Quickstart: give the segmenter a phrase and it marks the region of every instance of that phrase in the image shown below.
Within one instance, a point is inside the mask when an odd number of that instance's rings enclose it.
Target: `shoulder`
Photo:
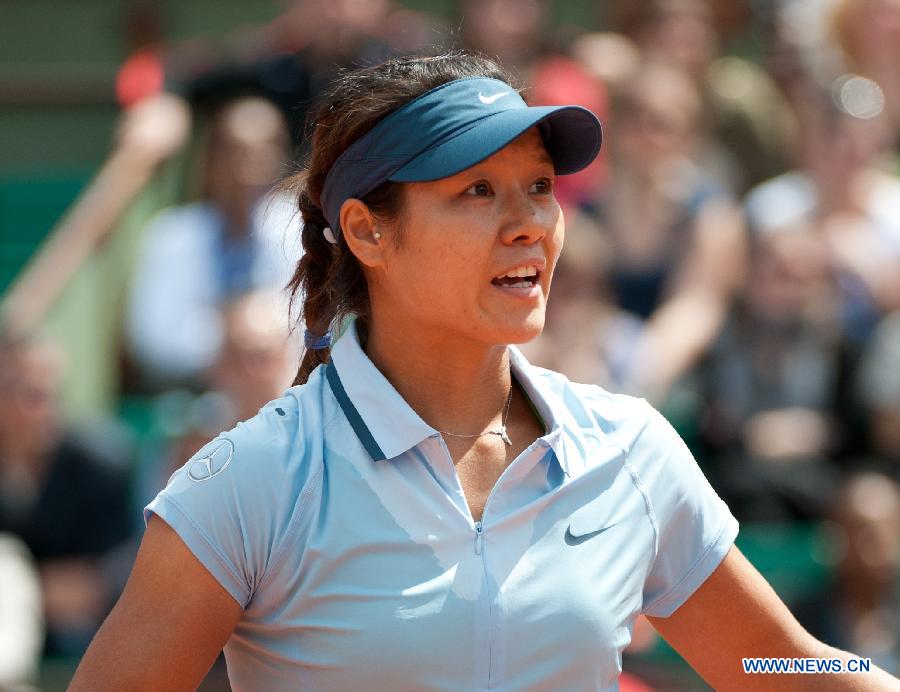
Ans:
[[[321,399],[317,378],[306,385],[288,390],[283,396],[270,402],[255,416],[222,433],[198,450],[170,479],[166,487],[145,509],[145,520],[155,513],[172,527],[194,554],[239,603],[246,605],[263,578],[296,543],[295,527],[303,523],[314,505],[315,493],[321,488],[323,424],[313,400]]]
[[[553,373],[560,389],[560,393],[567,412],[578,426],[581,433],[595,436],[605,445],[616,447],[624,452],[626,462],[636,474],[677,474],[686,469],[696,468],[696,461],[680,436],[664,416],[645,399],[623,394],[610,392],[599,386],[571,382],[560,375]]]
[[[194,455],[187,467],[190,473],[191,466],[210,454],[228,457],[222,460],[232,466],[235,474],[250,477],[243,480],[254,486],[272,486],[272,490],[302,487],[315,472],[314,458],[318,440],[322,437],[323,424],[321,407],[317,405],[317,381],[290,388],[282,396],[267,403],[255,416],[239,423],[232,429],[222,433]]]
[[[591,433],[603,439],[606,444],[619,447],[626,452],[630,451],[648,425],[658,424],[660,416],[646,400],[629,395],[611,392],[600,386],[573,382],[560,373],[533,367],[533,376],[538,379],[561,400],[570,419],[570,424],[574,424],[583,433]]]
[[[305,385],[288,389],[282,396],[269,402],[254,416],[221,433],[198,450],[171,478],[163,493],[176,503],[198,506],[209,502],[254,508],[254,515],[259,516],[262,506],[280,515],[281,520],[289,521],[298,498],[314,479],[321,466],[321,452],[324,423],[320,404],[320,377],[314,377]]]

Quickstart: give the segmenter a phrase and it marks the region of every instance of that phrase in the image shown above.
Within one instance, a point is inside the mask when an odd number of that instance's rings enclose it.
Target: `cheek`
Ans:
[[[565,224],[562,211],[560,209],[553,232],[547,234],[545,242],[545,251],[548,263],[548,275],[551,282],[553,277],[555,268],[562,251],[564,245],[565,235]]]
[[[475,242],[421,242],[427,239],[419,239],[403,249],[402,264],[389,274],[397,293],[410,310],[419,313],[439,314],[457,306],[464,305],[479,288],[483,278],[481,258],[485,252]]]

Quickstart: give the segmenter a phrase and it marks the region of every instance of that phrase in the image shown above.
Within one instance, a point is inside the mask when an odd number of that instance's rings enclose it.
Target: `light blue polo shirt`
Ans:
[[[423,422],[365,355],[352,326],[333,348],[331,364],[315,369],[306,385],[291,388],[252,418],[211,441],[180,469],[144,512],[157,514],[174,528],[192,552],[244,609],[243,616],[224,650],[234,690],[614,690],[635,618],[641,613],[664,618],[676,610],[718,566],[737,536],[737,522],[704,478],[679,436],[647,402],[570,382],[562,375],[530,366],[516,348],[509,349],[512,372],[548,429],[506,468],[486,501],[482,522],[474,522],[441,434]]]

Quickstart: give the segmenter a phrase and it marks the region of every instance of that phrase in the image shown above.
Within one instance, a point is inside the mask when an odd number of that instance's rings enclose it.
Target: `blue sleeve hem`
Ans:
[[[149,522],[150,514],[155,514],[172,528],[202,565],[244,610],[249,600],[249,591],[243,581],[223,554],[216,547],[204,531],[196,525],[178,504],[170,498],[160,494],[144,510],[145,522]]]
[[[723,523],[716,536],[707,547],[697,561],[679,582],[670,590],[646,606],[642,611],[644,615],[663,618],[670,616],[702,585],[722,562],[733,544],[738,532],[738,521],[730,514]]]

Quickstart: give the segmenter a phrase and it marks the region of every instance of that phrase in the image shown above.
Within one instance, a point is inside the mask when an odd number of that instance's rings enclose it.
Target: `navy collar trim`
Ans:
[[[329,360],[325,372],[326,377],[336,398],[352,428],[366,450],[376,462],[387,458],[347,394],[338,374],[333,361]]]

